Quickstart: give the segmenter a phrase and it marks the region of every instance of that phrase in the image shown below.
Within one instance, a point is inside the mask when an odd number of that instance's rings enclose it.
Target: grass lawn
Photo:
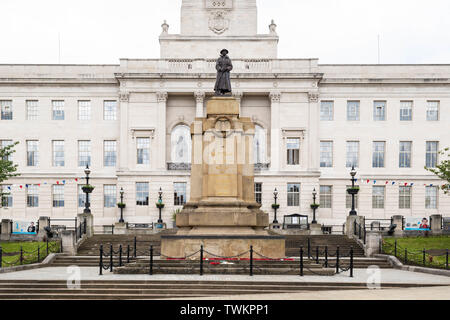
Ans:
[[[395,241],[397,241],[397,258],[403,262],[401,263],[411,264],[430,267],[446,268],[447,256],[447,249],[450,249],[450,236],[432,236],[428,237],[418,237],[396,238],[387,238],[383,240],[383,252],[391,255],[395,255]],[[406,259],[405,261],[405,248],[407,252]],[[424,255],[425,257],[425,265],[424,262]]]
[[[46,242],[1,242],[0,246],[2,249],[2,267],[7,267],[16,266],[22,264],[26,264],[36,263],[43,260],[47,255],[47,246]],[[56,242],[49,242],[49,253],[55,253],[60,251],[60,241]],[[21,263],[20,259],[20,255],[21,247],[23,252],[22,257],[22,263]],[[39,256],[38,253],[38,247],[39,249]]]

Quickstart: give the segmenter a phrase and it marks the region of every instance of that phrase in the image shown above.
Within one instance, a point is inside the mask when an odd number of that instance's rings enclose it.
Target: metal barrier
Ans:
[[[48,240],[42,245],[38,245],[35,250],[29,251],[24,250],[22,244],[19,251],[5,251],[0,245],[0,268],[27,264],[38,263],[40,262],[51,253],[62,253],[62,244],[61,240],[53,241],[49,241]],[[7,257],[17,257],[15,260],[5,259]]]
[[[354,235],[358,237],[359,240],[363,241],[364,244],[366,244],[366,228],[364,224],[362,225],[361,225],[355,221],[357,220],[354,221]]]

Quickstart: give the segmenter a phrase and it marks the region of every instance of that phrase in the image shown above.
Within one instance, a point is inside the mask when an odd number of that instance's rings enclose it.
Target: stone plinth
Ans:
[[[430,228],[433,233],[434,234],[438,234],[442,232],[442,215],[434,215],[430,216]]]
[[[88,237],[92,237],[94,234],[94,218],[92,214],[90,213],[82,213],[77,215],[77,221],[78,219],[79,223],[83,223],[85,220],[86,218],[86,236]]]
[[[322,225],[321,224],[313,223],[311,224],[310,225],[310,235],[322,235],[323,233],[322,229]]]
[[[285,246],[283,236],[270,236],[265,228],[269,226],[269,219],[268,214],[260,210],[261,205],[256,202],[254,196],[254,181],[253,142],[255,126],[251,119],[239,117],[239,102],[231,97],[214,97],[207,102],[207,118],[197,118],[191,127],[193,145],[192,150],[191,191],[190,202],[185,205],[181,213],[177,214],[176,221],[178,230],[176,235],[162,236],[161,252],[164,257],[184,257],[198,251],[203,244],[205,251],[222,256],[235,256],[247,251],[253,246],[255,251],[271,258],[283,258],[285,254]]]
[[[363,226],[364,222],[364,216],[353,215],[349,215],[348,217],[347,215],[346,223],[345,232],[348,237],[353,237],[354,233],[354,229],[355,225],[354,226],[355,220],[359,225]]]
[[[8,219],[2,219],[1,222],[1,231],[0,240],[9,240],[11,236],[12,230],[12,220]]]
[[[62,231],[61,232],[61,241],[62,245],[63,253],[71,255],[75,255],[77,254],[76,235],[75,231],[71,230],[64,230]]]

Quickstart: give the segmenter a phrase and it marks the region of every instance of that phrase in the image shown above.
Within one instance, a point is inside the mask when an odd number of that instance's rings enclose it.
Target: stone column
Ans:
[[[382,238],[381,231],[369,231],[371,232],[367,232],[366,239],[366,256],[368,256],[369,257],[379,253],[381,240]]]
[[[196,116],[197,118],[201,118],[204,117],[204,106],[205,92],[202,91],[198,91],[194,93],[196,100]]]
[[[129,152],[128,147],[129,149],[128,136],[129,132],[128,117],[129,93],[125,92],[119,94],[120,98],[120,133],[119,156],[119,169],[123,170],[128,168],[128,156]]]
[[[157,158],[157,162],[156,168],[162,170],[166,170],[166,109],[166,105],[168,96],[168,92],[160,91],[156,93],[157,99],[157,124],[156,137],[157,149],[154,150]]]
[[[438,234],[442,232],[442,215],[432,215],[430,218],[430,227],[433,234]]]
[[[1,231],[0,240],[9,240],[12,232],[12,224],[11,226],[12,220],[8,219],[2,219],[1,222]]]
[[[270,170],[276,172],[280,170],[280,145],[281,141],[280,124],[280,104],[281,92],[270,92],[271,106],[271,155],[270,160],[271,158]]]
[[[308,146],[309,154],[307,167],[311,170],[319,169],[319,132],[318,134],[319,126],[319,108],[318,104],[319,96],[318,92],[308,92],[309,108],[309,117],[308,140]]]
[[[61,232],[61,238],[63,253],[71,255],[76,255],[77,253],[76,239],[76,235],[75,231],[71,230],[64,230],[62,231]]]
[[[347,216],[346,222],[346,226],[345,230],[346,234],[348,237],[352,237],[354,234],[354,223],[355,221],[362,226],[363,226],[364,222],[364,216],[358,216],[352,215],[354,216]]]

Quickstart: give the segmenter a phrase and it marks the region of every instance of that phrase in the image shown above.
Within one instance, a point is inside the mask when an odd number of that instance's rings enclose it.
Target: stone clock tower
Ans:
[[[277,51],[278,37],[275,32],[269,30],[268,34],[257,35],[257,11],[256,0],[183,0],[181,11],[181,33],[172,35],[167,30],[168,24],[163,24],[163,32],[160,37],[161,51],[161,58],[178,59],[199,59],[206,58],[215,59],[222,48],[227,48],[234,59],[277,58]]]

